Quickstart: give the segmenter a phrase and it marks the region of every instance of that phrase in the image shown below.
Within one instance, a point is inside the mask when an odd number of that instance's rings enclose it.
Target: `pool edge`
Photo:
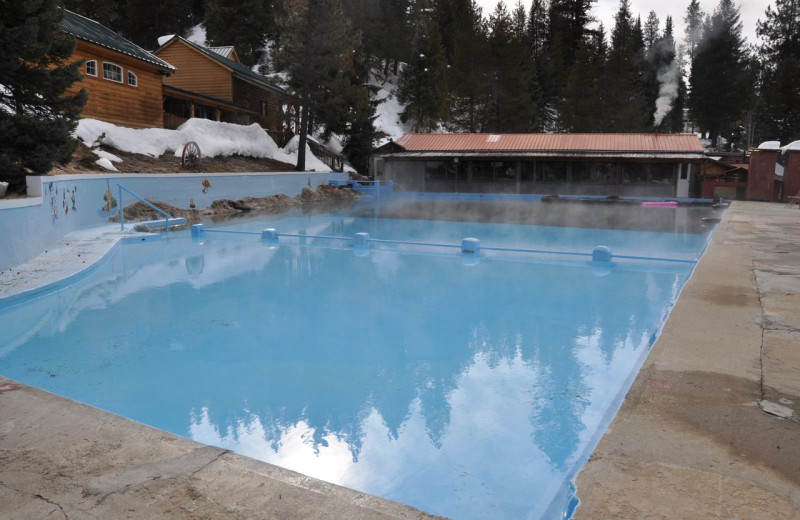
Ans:
[[[685,286],[615,418],[575,480],[580,504],[572,518],[576,520],[599,518],[636,518],[650,515],[667,518],[728,518],[732,517],[795,518],[800,508],[800,477],[790,469],[800,467],[800,423],[764,413],[758,404],[767,389],[763,385],[769,367],[763,347],[764,335],[772,326],[766,316],[775,315],[777,307],[773,300],[798,287],[799,268],[794,268],[795,283],[784,277],[781,284],[758,283],[759,270],[771,270],[782,264],[784,275],[792,276],[787,251],[797,266],[800,261],[800,230],[796,225],[798,215],[779,204],[736,202],[727,211],[698,265]],[[800,343],[800,331],[790,312],[785,314],[784,334],[791,334],[795,345]],[[784,395],[782,402],[798,402],[795,395]],[[795,366],[789,377],[797,378],[799,366]]]
[[[288,506],[295,507],[283,518],[380,518],[378,509],[384,506],[397,514],[388,518],[437,518],[407,507],[357,492],[333,496],[326,486],[339,488],[213,447],[206,466],[191,466],[188,473],[179,474],[163,462],[181,458],[202,445],[0,377],[0,440],[8,462],[0,471],[0,481],[5,487],[2,511],[40,517],[60,509],[64,513],[143,517],[210,515],[223,509],[227,517],[266,518]],[[661,377],[665,372],[678,373],[680,361],[664,355],[663,334],[646,360],[608,434],[603,437],[586,467],[601,478],[590,482],[582,471],[577,478],[581,505],[573,518],[630,518],[633,510],[640,516],[672,506],[671,518],[682,517],[673,509],[679,506],[698,508],[710,500],[719,506],[722,493],[701,486],[690,496],[665,493],[664,499],[642,498],[635,482],[654,484],[656,491],[671,491],[667,486],[658,486],[661,471],[670,479],[689,465],[684,461],[653,461],[635,453],[635,444],[628,453],[612,444],[622,430],[631,428],[625,421],[637,407],[648,407],[643,398],[656,399],[674,389],[680,382]],[[796,513],[800,508],[800,482],[782,478],[762,466],[759,460],[736,459],[737,468],[703,469],[701,473],[745,482],[745,477],[769,477],[747,485],[756,490],[766,490],[765,496],[778,498],[776,502],[765,501],[776,509],[772,517],[767,510],[761,518],[787,518],[777,507],[793,499]],[[145,469],[146,479],[131,487],[92,496],[95,472],[102,470],[102,475],[126,476]],[[272,472],[279,471],[294,493],[285,496],[271,488],[257,488],[249,481],[252,470],[261,476],[255,482],[259,484]],[[628,438],[645,442],[668,439],[652,429],[643,430],[640,425]],[[244,481],[239,490],[225,483],[218,477],[234,473]],[[690,283],[710,283],[693,273],[675,305],[681,305]],[[755,253],[750,250],[744,266],[734,257],[736,265],[752,271]],[[748,326],[756,325],[761,313],[761,307],[748,315]],[[680,460],[704,453],[683,448]],[[800,230],[795,229],[791,241],[800,245]],[[723,223],[727,228],[735,216],[728,211]],[[749,220],[746,215],[736,213],[737,225]],[[718,228],[711,242],[724,241]],[[693,450],[709,445],[700,437]],[[729,518],[720,507],[720,515],[706,518]],[[781,422],[799,432],[796,423]],[[364,509],[364,503],[374,504],[377,509]],[[38,393],[53,397],[52,404]],[[773,242],[786,237],[770,235]],[[674,308],[667,323],[674,319]],[[709,262],[705,254],[700,262]]]

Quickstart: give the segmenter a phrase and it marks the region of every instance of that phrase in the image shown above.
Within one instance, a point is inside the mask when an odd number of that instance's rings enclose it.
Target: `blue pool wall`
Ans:
[[[105,192],[110,188],[114,198],[119,199],[118,183],[144,198],[162,201],[181,208],[189,208],[191,198],[197,209],[207,208],[214,200],[225,199],[237,200],[246,197],[260,197],[283,194],[293,197],[301,193],[304,186],[315,190],[319,185],[346,181],[349,174],[338,172],[288,172],[283,173],[134,174],[33,176],[27,178],[28,197],[24,199],[0,199],[0,270],[5,270],[29,260],[44,251],[49,244],[74,231],[109,225],[108,215],[103,212]],[[126,193],[122,198],[125,206],[135,201]],[[208,180],[211,188],[205,188],[203,180]]]

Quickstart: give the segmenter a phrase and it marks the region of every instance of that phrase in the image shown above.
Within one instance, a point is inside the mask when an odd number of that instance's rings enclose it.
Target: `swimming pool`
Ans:
[[[399,208],[381,207],[319,215],[290,214],[227,224],[228,231],[253,231],[255,235],[209,233],[201,242],[184,233],[165,242],[119,245],[91,275],[28,302],[0,304],[0,370],[1,374],[172,432],[452,518],[551,518],[571,509],[570,482],[610,420],[706,242],[709,234],[552,227],[470,222],[401,218]],[[356,251],[345,241],[315,239],[311,236],[351,236],[361,231],[380,239],[457,244],[465,236],[477,236],[487,251],[478,262],[464,260],[457,250],[377,242],[369,251]],[[685,260],[681,262],[623,259],[610,269],[594,269],[590,257],[559,254],[588,251],[601,244],[631,256]],[[282,238],[278,246],[262,243],[258,232],[266,226],[300,237]],[[490,247],[537,250],[533,253],[490,251]],[[687,209],[687,222],[707,215]]]

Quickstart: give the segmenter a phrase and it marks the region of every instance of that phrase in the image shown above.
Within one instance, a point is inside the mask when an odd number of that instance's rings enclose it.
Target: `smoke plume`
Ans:
[[[656,101],[656,107],[654,115],[654,126],[658,127],[672,108],[674,102],[678,95],[680,71],[679,66],[679,61],[677,55],[669,65],[660,69],[657,75],[657,79],[660,85],[659,92],[659,96]]]

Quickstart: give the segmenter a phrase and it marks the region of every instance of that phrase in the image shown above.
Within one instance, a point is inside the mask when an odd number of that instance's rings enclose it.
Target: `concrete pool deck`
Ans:
[[[716,519],[800,519],[800,211],[777,204],[736,202],[726,213],[700,263],[685,286],[659,338],[645,362],[621,408],[576,481],[580,503],[575,519],[691,518]]]
[[[686,286],[614,421],[576,481],[581,504],[576,519],[682,518],[739,519],[800,518],[800,212],[776,204],[737,202],[727,211],[706,252]],[[288,520],[312,518],[436,518],[409,507],[322,482],[220,449],[207,446],[0,377],[0,518],[271,518]],[[90,235],[70,236],[36,259],[0,274],[0,297],[7,297],[64,276],[63,263],[92,264],[117,238],[111,230],[96,239]]]

